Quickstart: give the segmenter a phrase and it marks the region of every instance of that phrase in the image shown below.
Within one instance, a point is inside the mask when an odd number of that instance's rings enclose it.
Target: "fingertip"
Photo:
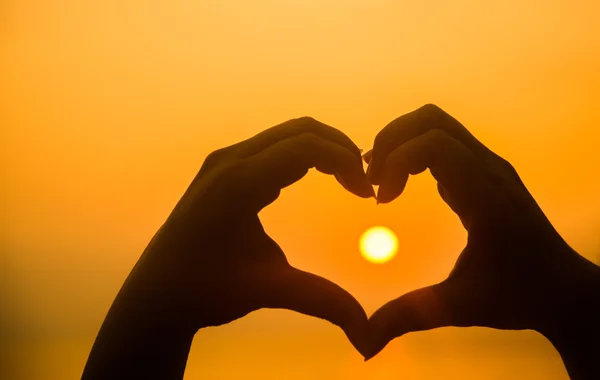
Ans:
[[[403,335],[402,322],[403,322],[402,315],[398,315],[393,308],[391,310],[388,306],[384,305],[369,318],[369,324],[370,338],[366,354],[364,359],[368,360],[380,353],[392,340],[402,335]]]
[[[368,190],[368,194],[366,191],[365,194],[364,198],[375,198],[376,200],[376,196],[375,191],[371,185],[369,192]]]
[[[377,343],[371,342],[370,346],[369,346],[364,355],[364,361],[366,362],[370,360],[377,355],[386,347],[389,342],[390,341],[384,341],[386,342],[381,342]]]
[[[364,355],[364,362],[366,362],[370,360],[382,351],[385,346],[384,344],[384,346],[375,350],[371,350],[368,354]]]
[[[336,175],[335,178],[345,189],[359,197],[366,199],[375,197],[375,191],[371,185],[366,179],[362,180],[353,181],[349,183],[349,181],[342,178],[342,176]]]
[[[336,173],[335,177],[342,186],[354,194],[362,198],[375,198],[375,191],[372,185],[361,166],[348,166],[344,172]]]
[[[357,189],[356,194],[363,198],[372,198],[376,197],[375,191],[372,185],[364,173],[365,172],[361,172],[360,179],[357,184]]]
[[[372,185],[380,185],[380,180],[379,176],[376,176],[375,173],[376,170],[373,164],[373,161],[370,161],[366,172],[367,177]]]
[[[402,192],[404,188],[404,184],[399,188],[395,188],[392,183],[384,182],[379,186],[376,198],[377,200],[377,204],[386,204],[391,202],[399,196]]]
[[[385,204],[391,202],[391,196],[387,187],[383,185],[379,187],[376,198],[377,200],[377,204]]]
[[[465,321],[459,323],[452,315],[457,305],[447,298],[444,292],[440,293],[440,289],[446,285],[438,284],[415,290],[405,294],[400,297],[385,304],[369,318],[369,330],[371,334],[370,352],[375,353],[379,352],[392,340],[411,332],[421,331],[448,326],[466,326]]]

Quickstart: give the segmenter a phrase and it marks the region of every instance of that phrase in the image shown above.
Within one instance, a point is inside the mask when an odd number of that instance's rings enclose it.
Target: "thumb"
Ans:
[[[465,294],[460,292],[456,283],[446,280],[438,284],[412,291],[384,305],[369,318],[369,328],[371,332],[371,339],[365,361],[379,353],[391,340],[407,333],[449,326],[468,326],[469,322],[465,317],[464,308],[468,303]]]
[[[316,275],[291,267],[280,275],[269,292],[271,294],[265,307],[272,308],[282,308],[287,309],[326,320],[340,327],[357,350],[364,356],[368,342],[368,321],[365,311],[356,299],[345,290],[331,281]]]

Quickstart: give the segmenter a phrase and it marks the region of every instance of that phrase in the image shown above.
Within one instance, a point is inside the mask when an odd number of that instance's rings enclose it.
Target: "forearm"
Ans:
[[[574,265],[564,269],[570,278],[569,285],[555,295],[555,300],[548,316],[540,327],[539,331],[550,340],[560,354],[571,379],[575,380],[600,379],[600,268],[579,255],[574,260]]]
[[[108,379],[183,379],[187,359],[194,334],[181,334],[168,328],[154,328],[147,325],[143,327],[132,321],[107,321],[103,325],[90,354],[82,378],[83,380]]]
[[[173,308],[161,296],[164,292],[151,273],[141,273],[139,262],[126,281],[111,307],[95,341],[82,376],[82,380],[105,379],[183,379],[187,359],[195,331],[181,323],[174,317]]]

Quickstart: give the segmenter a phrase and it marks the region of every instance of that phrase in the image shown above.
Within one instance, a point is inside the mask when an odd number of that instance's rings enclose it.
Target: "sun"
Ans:
[[[398,246],[398,240],[394,232],[389,228],[381,226],[376,226],[368,229],[363,233],[360,239],[359,245],[362,256],[367,260],[373,263],[381,264],[390,260],[395,256]]]

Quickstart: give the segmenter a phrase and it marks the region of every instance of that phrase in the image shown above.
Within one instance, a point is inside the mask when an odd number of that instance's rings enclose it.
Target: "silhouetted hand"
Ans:
[[[257,213],[279,197],[281,189],[299,180],[313,167],[322,172],[334,175],[347,190],[361,197],[373,197],[374,192],[364,173],[360,151],[349,138],[339,131],[310,118],[292,120],[267,130],[250,139],[210,154],[197,175],[166,222],[157,233],[127,280],[109,313],[90,356],[85,374],[86,378],[131,374],[140,378],[181,378],[191,338],[198,328],[225,324],[260,308],[284,308],[325,319],[341,327],[354,345],[359,349],[365,345],[367,318],[362,306],[347,292],[327,279],[291,267],[279,246],[265,233]],[[154,341],[147,336],[157,336]]]
[[[376,136],[373,150],[365,155],[365,160],[370,163],[367,174],[373,184],[380,186],[377,197],[380,203],[390,202],[401,194],[410,175],[418,174],[428,169],[437,181],[440,195],[457,215],[468,232],[468,242],[447,279],[441,283],[408,293],[386,304],[372,315],[370,322],[373,333],[373,345],[367,357],[375,356],[391,339],[409,332],[448,326],[484,326],[502,329],[535,329],[548,337],[560,351],[571,375],[586,378],[598,373],[592,357],[600,358],[598,327],[600,291],[600,269],[574,252],[555,230],[510,164],[484,146],[457,121],[436,106],[427,105],[393,121]]]
[[[363,309],[351,295],[328,280],[289,266],[282,249],[265,233],[257,213],[278,198],[281,189],[299,180],[313,167],[324,173],[334,174],[347,190],[361,197],[370,198],[375,195],[363,171],[360,151],[349,138],[339,131],[310,118],[300,118],[274,127],[248,140],[212,153],[156,238],[156,251],[149,254],[165,257],[156,260],[170,262],[174,295],[183,297],[181,315],[189,323],[200,326],[225,324],[259,308],[285,308],[325,319],[342,327],[354,343],[357,338],[356,330],[366,319]]]

